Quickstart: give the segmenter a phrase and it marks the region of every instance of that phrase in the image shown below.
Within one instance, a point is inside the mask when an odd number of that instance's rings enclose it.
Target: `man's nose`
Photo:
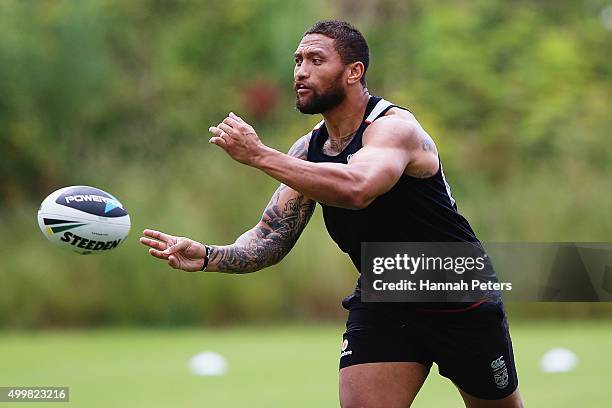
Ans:
[[[303,63],[300,65],[295,67],[294,78],[297,80],[302,80],[309,77],[309,73],[306,67],[304,66],[307,64]]]

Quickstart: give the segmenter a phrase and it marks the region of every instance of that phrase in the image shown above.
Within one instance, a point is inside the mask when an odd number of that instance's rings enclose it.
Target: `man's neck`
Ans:
[[[366,88],[357,89],[353,95],[348,92],[345,99],[341,104],[322,114],[324,118],[326,129],[330,139],[339,141],[349,136],[357,130],[361,123],[370,96]]]

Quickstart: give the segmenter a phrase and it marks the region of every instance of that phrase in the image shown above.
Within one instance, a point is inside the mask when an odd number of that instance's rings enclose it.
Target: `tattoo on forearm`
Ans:
[[[224,272],[246,273],[255,271],[277,263],[292,249],[312,214],[314,209],[314,202],[300,195],[280,205],[278,203],[281,192],[288,187],[281,185],[274,195],[265,211],[262,221],[254,228],[241,235],[233,245],[214,248],[210,261],[216,263],[218,270]]]
[[[300,194],[288,200],[280,202],[281,195],[288,187],[282,183],[271,199],[259,224],[239,237],[233,245],[218,247],[214,247],[209,261],[216,264],[218,270],[223,272],[246,273],[256,271],[279,262],[293,247],[310,218],[315,208],[315,202]],[[306,160],[310,135],[306,135],[298,140],[289,151],[289,155]]]

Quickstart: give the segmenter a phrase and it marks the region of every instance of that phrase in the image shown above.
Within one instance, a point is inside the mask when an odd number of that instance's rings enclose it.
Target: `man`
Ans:
[[[250,125],[232,112],[217,126],[209,128],[213,136],[210,140],[237,161],[261,170],[282,183],[268,204],[259,223],[229,246],[213,246],[147,229],[140,241],[150,247],[149,253],[175,268],[189,271],[252,272],[279,262],[293,247],[312,214],[316,202],[321,204],[327,229],[340,248],[349,255],[359,271],[361,242],[477,242],[469,224],[458,212],[443,173],[435,144],[410,112],[368,93],[365,77],[369,62],[369,47],[360,32],[348,23],[337,21],[320,21],[305,33],[295,53],[294,83],[297,110],[306,114],[322,114],[324,121],[295,143],[287,155],[264,145]],[[340,361],[339,388],[341,407],[409,407],[427,376],[433,361],[438,364],[440,373],[455,382],[467,407],[522,407],[505,313],[501,301],[478,302],[462,308],[434,310],[362,302],[359,281],[355,293],[342,301],[349,314]]]

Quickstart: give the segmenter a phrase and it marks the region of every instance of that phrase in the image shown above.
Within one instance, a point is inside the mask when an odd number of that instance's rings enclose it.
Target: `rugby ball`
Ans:
[[[38,223],[41,230],[48,240],[60,246],[74,251],[81,254],[92,254],[106,252],[115,248],[127,237],[131,225],[129,215],[122,204],[114,196],[97,188],[86,186],[71,186],[57,190],[45,198],[38,211]]]

